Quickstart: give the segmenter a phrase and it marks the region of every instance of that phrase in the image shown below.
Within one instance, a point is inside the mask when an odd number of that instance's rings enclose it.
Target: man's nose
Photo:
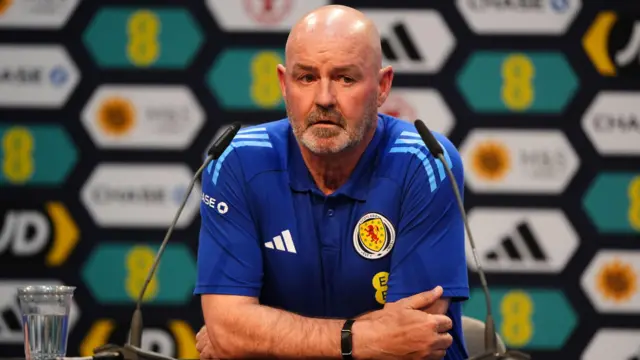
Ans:
[[[315,102],[319,106],[325,108],[332,108],[336,102],[334,89],[331,80],[321,80],[317,89]]]

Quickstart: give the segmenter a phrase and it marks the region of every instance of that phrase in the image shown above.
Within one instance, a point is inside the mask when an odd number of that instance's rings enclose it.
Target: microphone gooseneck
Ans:
[[[128,340],[124,347],[109,344],[99,347],[93,351],[97,354],[93,357],[100,357],[100,355],[114,352],[119,353],[126,360],[138,360],[139,358],[161,360],[173,360],[172,358],[159,354],[142,350],[141,345],[143,325],[141,306],[148,286],[155,272],[174,229],[194,187],[202,172],[212,160],[217,160],[231,143],[233,139],[240,129],[242,125],[238,122],[234,122],[226,128],[224,132],[215,140],[207,152],[208,155],[191,180],[180,205],[170,225],[158,251],[137,298],[135,309],[132,316]]]
[[[484,336],[485,353],[475,357],[470,358],[469,360],[496,359],[494,360],[511,358],[510,357],[523,360],[530,359],[530,355],[515,351],[509,351],[502,354],[498,352],[498,343],[494,320],[492,314],[492,307],[489,289],[485,274],[477,255],[475,244],[464,207],[461,194],[455,178],[444,157],[444,151],[442,147],[422,120],[416,118],[414,125],[424,143],[431,154],[441,161],[451,184],[463,221],[472,251],[473,256],[478,272],[486,303],[486,314]]]

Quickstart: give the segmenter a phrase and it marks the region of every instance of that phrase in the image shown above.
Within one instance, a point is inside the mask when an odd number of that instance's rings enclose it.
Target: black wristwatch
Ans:
[[[345,322],[341,331],[341,353],[343,359],[353,359],[352,354],[353,347],[352,338],[352,334],[351,330],[352,326],[355,321],[354,319],[349,319],[345,321]]]

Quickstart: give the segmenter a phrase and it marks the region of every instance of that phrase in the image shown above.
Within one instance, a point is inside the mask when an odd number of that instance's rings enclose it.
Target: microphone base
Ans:
[[[93,357],[94,359],[117,360],[176,360],[176,359],[159,354],[143,350],[137,347],[127,344],[122,346],[111,344],[108,344],[95,348]]]
[[[489,352],[478,355],[471,357],[466,360],[530,360],[531,356],[525,353],[514,350],[510,350],[503,353],[493,353]]]

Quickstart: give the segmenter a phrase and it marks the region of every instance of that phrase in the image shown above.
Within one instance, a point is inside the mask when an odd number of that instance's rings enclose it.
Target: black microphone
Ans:
[[[233,139],[241,128],[241,122],[234,122],[226,128],[224,132],[213,142],[207,153],[208,155],[193,177],[185,194],[183,200],[172,221],[157,253],[151,268],[148,273],[137,300],[135,310],[133,314],[130,326],[129,338],[127,344],[123,347],[116,346],[111,344],[104,345],[94,349],[95,357],[100,357],[101,354],[112,354],[115,352],[121,354],[124,360],[138,360],[139,358],[161,360],[174,360],[174,359],[163,355],[151,352],[145,351],[140,348],[143,328],[141,305],[148,286],[155,272],[170,237],[194,187],[202,172],[212,160],[217,160],[231,143]]]
[[[452,186],[465,227],[469,240],[485,297],[486,307],[485,334],[484,333],[485,353],[470,358],[467,360],[501,360],[511,358],[526,360],[530,359],[529,355],[521,352],[512,350],[501,353],[498,350],[498,343],[494,320],[492,314],[492,309],[489,289],[484,272],[478,259],[474,242],[468,222],[461,195],[455,178],[449,167],[444,156],[444,151],[440,143],[438,142],[422,120],[416,119],[414,124],[422,140],[431,154],[442,162]]]

